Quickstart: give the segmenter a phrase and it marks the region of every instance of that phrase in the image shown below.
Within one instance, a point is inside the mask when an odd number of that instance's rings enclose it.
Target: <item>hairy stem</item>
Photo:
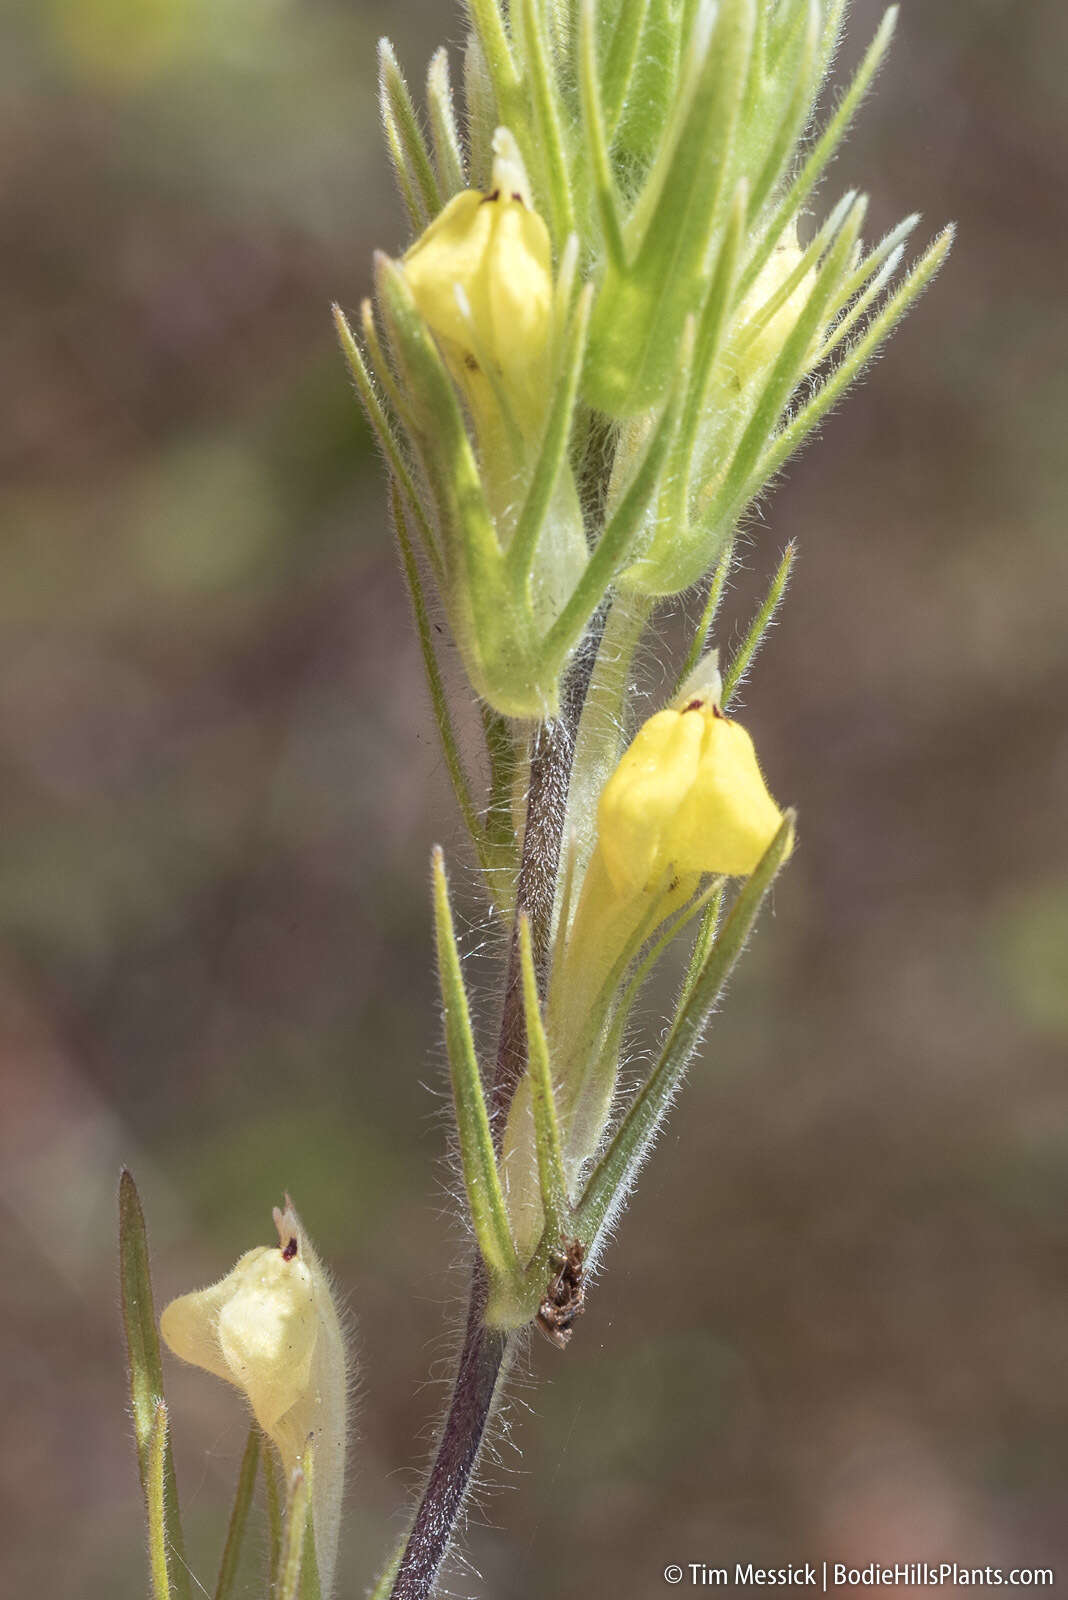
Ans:
[[[509,1341],[507,1334],[487,1327],[484,1321],[487,1290],[486,1275],[479,1261],[475,1269],[465,1335],[448,1412],[434,1460],[392,1590],[392,1600],[424,1600],[431,1595],[472,1478],[499,1387],[506,1370]]]
[[[547,972],[555,894],[577,726],[603,632],[604,616],[597,614],[577,652],[565,685],[560,718],[538,725],[532,734],[529,791],[516,901],[516,921],[512,934],[490,1111],[495,1147],[499,1151],[511,1102],[527,1064],[522,977],[518,933],[520,911],[528,918],[536,974],[543,989]],[[451,1397],[434,1460],[392,1590],[392,1600],[428,1600],[450,1543],[508,1367],[514,1338],[484,1324],[488,1282],[480,1258],[474,1268],[466,1329]]]

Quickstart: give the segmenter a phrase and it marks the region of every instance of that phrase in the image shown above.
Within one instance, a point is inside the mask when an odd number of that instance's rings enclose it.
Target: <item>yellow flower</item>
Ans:
[[[322,1595],[329,1594],[336,1557],[345,1456],[347,1380],[343,1338],[326,1275],[287,1196],[285,1210],[274,1209],[279,1245],[255,1247],[242,1255],[230,1273],[211,1287],[179,1297],[164,1309],[159,1323],[163,1337],[174,1354],[237,1386],[245,1395],[261,1428],[276,1447],[288,1476],[311,1444],[313,1451],[313,1525]]]
[[[748,875],[754,870],[784,821],[764,782],[749,734],[719,708],[720,681],[713,653],[700,664],[675,706],[652,715],[643,725],[604,786],[599,803],[597,841],[585,873],[578,906],[550,984],[547,1017],[568,1178],[573,1181],[596,1150],[610,1114],[616,1083],[616,1052],[602,1050],[609,1009],[623,972],[655,930],[690,901],[704,876]],[[506,1136],[506,1150],[523,1145],[517,1097]],[[522,1157],[515,1156],[514,1190],[521,1191]],[[510,1197],[514,1217],[523,1209]]]
[[[438,339],[448,364],[478,414],[498,391],[523,434],[539,431],[549,390],[553,297],[550,233],[541,217],[532,209],[526,177],[515,144],[503,129],[498,133],[492,187],[486,194],[470,189],[455,196],[406,255],[402,265],[417,307]]]
[[[598,811],[599,844],[607,874],[617,895],[626,896],[653,887],[670,873],[685,877],[704,874],[745,875],[753,871],[781,824],[782,816],[766,787],[750,736],[739,724],[726,717],[712,697],[696,693],[680,708],[657,713],[644,723],[603,790]]]

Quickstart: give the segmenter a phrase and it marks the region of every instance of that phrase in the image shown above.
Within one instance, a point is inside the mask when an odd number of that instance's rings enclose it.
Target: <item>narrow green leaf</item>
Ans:
[[[381,112],[391,153],[410,209],[414,201],[415,214],[413,219],[420,230],[442,209],[442,200],[433,166],[410,93],[389,39],[379,41],[379,83]]]
[[[953,242],[954,228],[948,226],[936,239],[882,309],[873,319],[809,402],[801,408],[774,438],[759,460],[746,486],[738,496],[732,511],[735,516],[761,486],[769,481],[809,433],[834,406],[860,374],[870,359],[926,288],[943,263]]]
[[[677,1015],[652,1075],[636,1096],[609,1147],[590,1178],[576,1215],[576,1231],[584,1243],[592,1244],[616,1204],[624,1197],[645,1157],[698,1044],[714,1005],[747,941],[768,890],[794,841],[794,814],[788,811],[778,832],[752,875],[746,880],[690,994]]]
[[[392,1553],[369,1594],[366,1600],[390,1600],[407,1544],[408,1540],[407,1534],[399,1542]]]
[[[427,226],[429,219],[422,202],[407,161],[402,140],[390,107],[384,98],[380,104],[380,114],[385,142],[390,155],[398,187],[414,233],[421,234]]]
[[[562,662],[580,634],[622,566],[632,554],[631,546],[657,488],[661,472],[673,438],[681,399],[689,378],[689,359],[684,359],[638,470],[609,520],[572,594],[547,635],[545,643],[547,660]]]
[[[796,552],[796,544],[792,541],[786,545],[782,558],[766,594],[753,619],[741,646],[732,659],[723,677],[721,704],[726,709],[746,675],[777,612],[785,594]]]
[[[307,1556],[311,1533],[312,1463],[309,1452],[303,1464],[296,1467],[291,1475],[287,1490],[286,1516],[279,1570],[277,1600],[305,1600],[302,1572]]]
[[[735,146],[740,109],[750,61],[754,22],[754,0],[721,0],[703,55],[690,69],[691,91],[680,95],[675,130],[669,136],[625,229],[630,265],[624,276],[608,272],[595,310],[591,340],[598,359],[609,370],[618,365],[629,373],[629,391],[619,410],[625,414],[639,409],[665,385],[684,322],[696,300],[707,262],[714,257],[735,189]],[[645,306],[640,320],[625,310],[635,303]]]
[[[737,340],[737,351],[740,358],[760,336],[779,311],[791,298],[838,234],[858,199],[856,191],[850,190],[839,201],[806,249],[801,253],[793,269],[751,316],[747,318]],[[828,301],[824,316],[829,320],[837,308],[833,295]],[[845,286],[851,279],[845,278],[839,293],[845,293]]]
[[[253,1499],[260,1456],[262,1436],[258,1425],[252,1424],[241,1463],[236,1491],[215,1591],[215,1600],[231,1600],[237,1578],[242,1547]]]
[[[432,630],[417,562],[409,534],[400,494],[396,484],[391,484],[391,507],[407,586],[414,616],[433,714],[441,742],[443,755],[460,812],[481,860],[486,841],[472,798],[466,772],[453,727],[448,701],[433,645]],[[489,862],[482,861],[484,870]]]
[[[605,57],[600,76],[600,100],[602,104],[608,144],[612,141],[622,118],[631,86],[648,9],[648,0],[623,0]]]
[[[548,1044],[544,1027],[532,949],[529,921],[525,913],[521,913],[518,927],[525,1024],[542,1207],[549,1233],[557,1239],[563,1238],[570,1210],[556,1110]]]
[[[517,745],[509,720],[483,701],[480,705],[489,771],[489,800],[487,808],[487,835],[498,844],[514,840],[512,809],[513,788],[519,759]]]
[[[172,1588],[178,1600],[190,1600],[190,1588],[171,1448],[165,1428],[161,1440],[157,1432],[157,1412],[164,1399],[161,1356],[153,1301],[145,1223],[139,1196],[132,1175],[124,1168],[119,1185],[119,1239],[122,1310],[127,1347],[130,1392],[141,1480],[148,1505],[153,1446],[162,1451],[162,1525],[165,1548],[175,1556]]]
[[[821,59],[823,73],[829,68],[840,39],[845,13],[850,0],[830,0],[824,22],[821,44]]]
[[[463,1172],[472,1221],[481,1253],[491,1276],[515,1283],[519,1270],[497,1167],[452,917],[442,851],[438,846],[433,853],[433,883],[436,936],[440,987]]]
[[[301,1564],[299,1592],[300,1600],[323,1600],[318,1570],[312,1517],[308,1516],[304,1536],[304,1547]]]
[[[734,551],[734,540],[730,537],[714,568],[702,614],[672,693],[672,699],[680,693],[681,687],[710,647],[712,629],[724,592],[733,561]]]
[[[809,195],[822,176],[850,127],[890,44],[897,18],[898,6],[892,6],[887,12],[845,95],[796,176],[783,193],[766,226],[761,247],[755,252],[742,276],[739,291],[740,298],[747,293],[791,220],[798,215]]]
[[[465,50],[463,74],[469,173],[472,186],[486,190],[490,187],[493,158],[492,141],[495,130],[500,120],[496,94],[484,53],[476,31],[469,34]]]
[[[679,1008],[686,1004],[705,965],[717,932],[725,894],[725,881],[721,879],[705,905],[680,993]]]
[[[367,353],[367,365],[372,376],[385,392],[397,418],[406,426],[410,423],[411,412],[399,387],[390,362],[380,340],[371,298],[365,297],[360,304],[360,321]]]
[[[619,270],[624,269],[626,256],[620,203],[613,173],[609,149],[609,138],[599,92],[596,54],[596,0],[582,0],[579,29],[579,74],[585,143],[591,162],[595,197],[606,249],[610,259]],[[630,9],[637,11],[642,7],[623,5],[623,15]]]
[[[166,1466],[169,1447],[168,1415],[165,1402],[161,1398],[156,1404],[148,1446],[148,1465],[146,1489],[150,1567],[154,1600],[170,1600],[171,1589],[168,1574],[165,1492]]]
[[[799,18],[798,56],[791,72],[791,89],[773,141],[760,173],[754,182],[750,198],[748,215],[750,219],[757,218],[782,177],[785,166],[802,135],[811,115],[820,84],[819,57],[820,23],[818,0],[809,0]]]
[[[768,440],[778,427],[783,409],[804,371],[807,355],[824,323],[828,308],[848,266],[865,213],[866,199],[862,197],[853,202],[836,238],[827,253],[805,305],[771,369],[734,455],[724,483],[716,496],[708,518],[710,524],[728,525],[732,519],[725,514],[726,508],[734,506]]]
[[[387,317],[391,341],[406,378],[416,416],[416,430],[422,464],[436,504],[439,522],[446,529],[449,542],[445,555],[450,577],[457,568],[477,605],[480,591],[491,590],[491,603],[497,600],[495,581],[499,571],[500,549],[455,388],[415,302],[400,265],[380,252],[375,259],[380,298]]]
[[[846,304],[872,277],[886,260],[900,255],[900,248],[907,240],[921,219],[919,213],[913,213],[905,218],[885,235],[878,245],[865,256],[857,268],[846,280],[842,288],[842,304]]]
[[[689,57],[682,70],[680,88],[658,156],[628,223],[628,243],[641,259],[644,271],[663,293],[669,269],[688,278],[699,265],[713,212],[728,200],[734,189],[732,162],[737,123],[748,78],[755,27],[754,0],[723,0],[709,27],[694,27],[689,45]]]
[[[538,540],[560,474],[566,463],[580,377],[583,366],[593,289],[587,284],[581,292],[572,319],[564,367],[557,380],[552,403],[532,477],[506,557],[511,582],[525,593],[536,553]]]
[[[456,121],[447,50],[441,46],[432,57],[428,69],[427,94],[435,161],[439,182],[444,198],[449,199],[466,188],[466,179],[462,141]]]
[[[639,993],[669,946],[698,915],[702,915],[702,927],[698,934],[695,949],[700,943],[711,912],[714,921],[723,898],[725,881],[721,877],[711,883],[673,918],[640,961],[629,979],[618,1009],[619,1023],[623,1025]]]
[[[673,542],[684,540],[688,525],[688,512],[694,449],[699,433],[711,373],[722,346],[730,311],[734,302],[734,287],[745,224],[746,190],[744,183],[739,184],[698,324],[691,374],[675,438],[664,476],[666,486],[662,496],[661,525]]]
[[[268,1595],[274,1595],[279,1581],[283,1540],[283,1497],[280,1482],[280,1469],[274,1449],[265,1435],[262,1439],[262,1455],[268,1515]]]
[[[520,83],[501,7],[497,0],[467,0],[467,6],[473,22],[487,71],[495,93],[500,114],[505,118]]]
[[[444,583],[443,557],[435,534],[423,510],[408,464],[377,393],[359,345],[340,306],[335,303],[331,309],[341,348],[366,414],[385,456],[390,469],[402,488],[418,524],[425,552],[430,560],[438,583]]]
[[[899,245],[836,323],[821,347],[812,368],[819,366],[846,341],[850,333],[882,293],[896,272],[904,255],[904,247]]]
[[[514,0],[513,13],[519,16],[527,67],[527,89],[531,96],[539,135],[540,154],[545,173],[552,236],[558,248],[575,229],[575,210],[557,94],[549,63],[547,43],[543,32],[542,7],[536,0]]]

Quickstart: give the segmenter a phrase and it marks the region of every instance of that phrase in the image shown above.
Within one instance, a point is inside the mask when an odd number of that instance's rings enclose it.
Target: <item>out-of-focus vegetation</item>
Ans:
[[[384,1550],[441,1393],[421,1385],[463,1278],[444,1147],[426,885],[429,842],[457,838],[389,542],[382,479],[333,346],[327,304],[367,292],[371,248],[404,245],[374,118],[374,38],[389,29],[413,78],[440,39],[462,40],[461,19],[423,1],[385,7],[345,0],[9,0],[0,29],[1,334],[5,380],[0,607],[0,1025],[3,1029],[0,1193],[6,1210],[3,1588],[15,1593],[134,1597],[144,1592],[139,1494],[124,1397],[114,1258],[114,1185],[120,1159],[136,1170],[148,1213],[160,1297],[210,1279],[270,1232],[270,1206],[290,1188],[357,1315],[362,1394],[340,1593],[357,1594]],[[1068,152],[1068,16],[1058,1],[907,4],[891,65],[832,181],[872,187],[876,228],[915,206],[962,229],[948,272],[752,528],[753,590],[788,536],[802,549],[789,602],[746,696],[775,792],[799,806],[803,841],[567,1353],[532,1352],[542,1382],[490,1477],[523,1490],[494,1498],[472,1554],[496,1600],[656,1592],[667,1560],[885,1559],[1067,1565],[1068,1328],[1062,1282],[1068,1242],[1068,922],[1064,427],[1068,353],[1056,201]],[[193,1567],[208,1587],[245,1430],[237,1400],[172,1363],[168,1383]],[[876,6],[857,1],[849,58],[875,26]],[[484,931],[471,896],[471,949]]]

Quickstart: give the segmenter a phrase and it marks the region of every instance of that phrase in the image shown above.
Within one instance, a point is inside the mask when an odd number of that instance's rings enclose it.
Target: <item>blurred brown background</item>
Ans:
[[[215,1277],[270,1231],[270,1206],[290,1187],[357,1317],[361,1394],[340,1594],[357,1596],[385,1551],[435,1420],[465,1274],[444,1151],[442,1056],[431,976],[425,866],[432,839],[460,846],[386,525],[382,478],[331,339],[329,300],[358,305],[374,247],[405,243],[374,115],[374,38],[389,29],[413,78],[437,42],[462,40],[458,13],[418,0],[7,0],[0,80],[4,429],[0,838],[4,1414],[2,1590],[10,1594],[132,1598],[146,1591],[138,1491],[124,1398],[113,1237],[117,1167],[130,1162],[147,1205],[160,1299]],[[824,198],[857,181],[872,190],[876,228],[920,208],[927,234],[953,216],[962,230],[949,270],[770,502],[730,605],[736,629],[787,536],[802,548],[790,602],[746,696],[775,792],[800,807],[803,843],[627,1218],[566,1360],[539,1343],[515,1405],[471,1556],[450,1587],[506,1600],[661,1595],[664,1563],[829,1559],[1054,1565],[1068,1582],[1068,927],[1064,423],[1068,14],[1060,0],[907,0],[895,54]],[[193,1568],[209,1589],[245,1429],[240,1405],[220,1384],[170,1364],[169,1383]],[[857,0],[847,62],[873,31],[879,6]]]

